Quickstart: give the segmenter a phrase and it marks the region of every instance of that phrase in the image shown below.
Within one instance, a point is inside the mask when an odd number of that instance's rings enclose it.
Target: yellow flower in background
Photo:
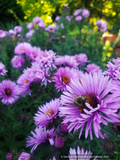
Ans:
[[[110,41],[108,39],[106,42],[105,40],[105,45],[106,47],[110,47],[111,45]]]
[[[107,57],[111,57],[111,53],[109,51],[107,54]]]

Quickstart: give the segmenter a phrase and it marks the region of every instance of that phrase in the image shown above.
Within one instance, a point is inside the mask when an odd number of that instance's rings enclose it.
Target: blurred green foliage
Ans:
[[[3,29],[3,26],[9,26],[6,24],[10,23],[14,23],[12,22],[19,24],[20,19],[22,22],[24,19],[24,14],[20,5],[16,3],[16,0],[11,0],[13,1],[9,0],[0,0],[0,29]]]

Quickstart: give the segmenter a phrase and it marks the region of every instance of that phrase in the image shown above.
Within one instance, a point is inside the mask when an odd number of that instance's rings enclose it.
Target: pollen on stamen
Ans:
[[[11,95],[11,90],[9,89],[5,89],[5,92],[7,96]]]
[[[67,84],[71,81],[70,80],[68,76],[62,76],[62,81]]]
[[[25,51],[25,48],[21,48],[21,50]]]
[[[25,80],[24,83],[28,83],[28,80]]]
[[[54,110],[50,109],[47,111],[46,110],[46,114],[49,115],[51,114],[52,116],[54,114]]]

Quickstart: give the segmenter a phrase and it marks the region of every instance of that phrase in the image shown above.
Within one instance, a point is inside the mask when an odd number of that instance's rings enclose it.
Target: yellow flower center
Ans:
[[[46,114],[48,115],[52,114],[50,115],[54,114],[54,110],[50,109],[47,111],[46,110]]]
[[[62,81],[67,84],[71,81],[70,80],[68,76],[62,76]]]
[[[24,51],[25,51],[25,48],[20,49]]]
[[[28,80],[25,80],[24,83],[28,83]]]
[[[34,54],[34,59],[36,59],[36,56]]]
[[[11,90],[9,89],[5,89],[5,92],[7,96],[11,95]]]

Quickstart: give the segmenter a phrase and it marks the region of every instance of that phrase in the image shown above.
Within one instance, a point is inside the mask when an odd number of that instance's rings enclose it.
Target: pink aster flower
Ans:
[[[19,93],[19,89],[15,82],[13,82],[9,80],[3,80],[1,84],[0,82],[0,97],[2,97],[2,103],[7,104],[13,104],[17,99],[18,101],[19,95],[18,97]]]
[[[46,51],[40,51],[40,53],[38,57],[36,57],[35,62],[36,60],[36,64],[37,62],[39,66],[44,70],[46,68],[50,69],[55,68],[56,68],[56,67],[53,62],[55,58],[55,54],[56,54],[54,51],[50,50],[49,51],[45,50]]]
[[[65,67],[63,67],[61,67],[56,71],[53,82],[55,82],[55,86],[58,91],[66,91],[67,90],[66,86],[70,84],[72,78],[73,79],[77,77],[77,73],[75,69],[71,69],[68,67],[63,68]]]
[[[34,30],[30,30],[30,31],[26,33],[26,38],[31,38],[34,32]]]
[[[75,55],[74,58],[78,64],[79,65],[81,66],[82,65],[87,62],[89,62],[88,59],[87,55],[83,53],[77,55]]]
[[[29,30],[33,29],[34,24],[31,22],[29,23],[28,23],[27,27]]]
[[[1,61],[0,64],[0,75],[3,75],[7,73],[5,72],[8,72],[5,67],[3,63]]]
[[[17,82],[20,89],[18,90],[20,90],[20,94],[24,97],[25,97],[28,90],[29,95],[31,95],[31,91],[29,87],[30,87],[30,85],[33,81],[32,82],[33,78],[31,80],[31,75],[30,77],[29,73],[25,73],[23,74],[18,78]]]
[[[18,160],[30,160],[31,156],[29,153],[28,153],[23,152],[19,155]]]
[[[63,92],[63,94],[61,97],[61,103],[63,106],[59,108],[60,112],[60,116],[61,116],[65,117],[63,121],[63,123],[69,123],[71,124],[67,127],[70,133],[73,128],[74,132],[80,130],[79,134],[79,138],[80,138],[83,131],[83,128],[85,128],[85,138],[87,138],[89,133],[92,140],[92,126],[96,137],[99,138],[99,136],[104,139],[104,137],[101,132],[101,128],[100,124],[102,123],[107,126],[108,122],[108,121],[113,123],[116,122],[120,122],[119,117],[119,115],[115,113],[120,107],[120,102],[119,95],[118,93],[113,91],[113,86],[111,81],[108,76],[103,77],[105,76],[100,72],[94,72],[93,75],[85,73],[80,80],[78,79],[71,80],[71,82],[69,86],[67,86],[67,92]],[[108,93],[112,92],[112,94]]]
[[[25,97],[27,92],[28,92],[30,96],[31,94],[30,86],[32,82],[36,81],[40,81],[42,83],[44,80],[45,82],[45,74],[43,70],[38,66],[33,66],[30,68],[26,68],[28,69],[24,70],[24,73],[18,78],[17,82],[19,86],[20,89],[19,89],[22,96]]]
[[[88,64],[86,68],[85,68],[87,72],[93,74],[94,72],[98,72],[101,71],[102,73],[102,71],[99,66],[98,66],[95,64]]]
[[[33,152],[37,147],[38,145],[42,143],[47,141],[48,140],[52,146],[53,144],[54,146],[54,137],[56,133],[57,132],[53,130],[55,129],[47,130],[46,130],[45,126],[44,128],[40,127],[36,127],[38,128],[35,128],[34,133],[32,130],[31,133],[33,136],[33,137],[28,136],[27,141],[26,147],[33,146],[31,150],[31,153],[33,153]]]
[[[82,9],[77,9],[74,13],[73,15],[76,16],[82,12]]]
[[[29,57],[33,62],[37,60],[36,59],[39,55],[40,57],[41,51],[42,50],[38,47],[33,47],[32,46],[31,51],[28,55]]]
[[[0,30],[0,38],[4,38],[7,34],[4,32],[6,31]]]
[[[78,145],[77,149],[77,153],[74,147],[74,149],[70,148],[69,153],[68,157],[69,155],[69,160],[84,160],[82,159],[86,160],[90,160],[92,157],[92,152],[90,151],[84,151],[84,149],[82,148],[80,149]],[[98,157],[96,156],[94,160],[98,160],[96,158]]]
[[[82,16],[78,16],[74,19],[79,22],[80,21],[82,20]]]
[[[43,22],[42,18],[41,18],[37,16],[33,18],[33,22],[37,24],[41,22],[42,20]]]
[[[20,43],[16,46],[14,50],[15,54],[22,54],[20,55],[24,54],[28,54],[27,55],[31,52],[32,47],[29,43],[25,42],[24,43]]]
[[[42,21],[38,23],[38,26],[41,28],[45,28],[46,26],[46,24]]]
[[[90,14],[88,10],[86,9],[82,9],[82,16],[85,18],[89,16]]]
[[[46,105],[41,106],[38,108],[38,112],[35,114],[34,119],[36,126],[40,125],[39,126],[45,127],[50,123],[48,122],[52,122],[54,118],[55,119],[56,119],[60,104],[60,103],[59,99],[54,99],[56,100],[51,100],[50,102],[45,104]]]
[[[22,67],[25,61],[21,56],[14,56],[11,61],[12,63],[13,68],[18,68]]]

